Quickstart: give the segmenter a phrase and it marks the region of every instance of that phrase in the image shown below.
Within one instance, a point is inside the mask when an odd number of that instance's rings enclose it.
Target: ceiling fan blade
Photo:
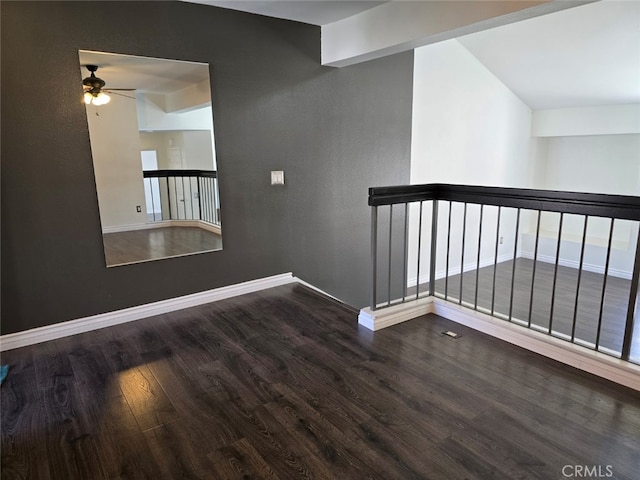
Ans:
[[[101,90],[108,91],[134,91],[138,89],[133,88],[104,88]]]
[[[108,93],[122,97],[128,98],[131,99],[136,100],[136,97],[127,95],[113,91],[114,92],[108,91]]]

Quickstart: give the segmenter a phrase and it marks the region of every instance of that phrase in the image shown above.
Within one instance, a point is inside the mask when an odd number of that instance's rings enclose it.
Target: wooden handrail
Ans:
[[[528,189],[445,184],[425,184],[419,185],[370,187],[368,205],[373,206],[388,205],[430,200],[443,200],[508,207],[586,215],[640,221],[640,197],[635,196]]]
[[[143,177],[146,178],[175,177],[198,177],[217,178],[217,171],[213,170],[183,169],[164,169],[160,170],[143,170]]]

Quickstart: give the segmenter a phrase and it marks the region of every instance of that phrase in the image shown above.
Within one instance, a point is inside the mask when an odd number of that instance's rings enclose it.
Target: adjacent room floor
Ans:
[[[103,240],[107,265],[111,266],[132,263],[161,258],[184,255],[207,251],[218,250],[222,249],[222,236],[198,227],[189,227],[173,226],[103,234]]]
[[[606,277],[602,274],[584,271],[580,275],[578,269],[558,265],[556,274],[555,265],[539,261],[535,263],[535,276],[533,259],[517,258],[515,266],[513,261],[498,262],[495,274],[493,265],[464,272],[462,276],[458,274],[436,280],[435,295],[471,308],[477,305],[479,311],[512,321],[521,325],[531,325],[533,329],[547,333],[550,329],[554,336],[568,340],[573,336],[578,344],[594,349],[597,340],[603,352],[619,357],[622,347],[632,281],[610,275]],[[631,359],[640,364],[640,321],[635,321],[635,333],[632,338]],[[426,295],[429,287],[428,283],[420,285],[420,295]],[[408,289],[407,297],[415,297],[415,287]],[[576,311],[576,294],[578,298]],[[603,294],[604,302],[601,309]]]
[[[429,315],[373,333],[356,325],[356,311],[294,283],[277,288],[2,353],[2,362],[11,364],[9,376],[1,387],[2,479],[112,479],[117,478],[178,479],[314,478],[331,479],[560,479],[580,466],[596,467],[618,479],[635,479],[640,468],[640,394],[433,315]],[[448,329],[462,334],[457,340],[441,334]]]

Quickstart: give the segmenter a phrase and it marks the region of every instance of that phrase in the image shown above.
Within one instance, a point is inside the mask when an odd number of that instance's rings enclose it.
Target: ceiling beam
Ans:
[[[327,66],[342,67],[409,50],[433,43],[562,10],[593,2],[595,0],[537,1],[515,0],[482,1],[463,0],[459,1],[396,1],[388,2],[356,15],[322,26],[322,64]]]

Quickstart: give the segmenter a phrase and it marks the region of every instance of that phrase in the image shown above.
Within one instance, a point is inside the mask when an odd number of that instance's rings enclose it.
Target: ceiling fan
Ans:
[[[90,73],[90,76],[83,79],[84,97],[85,104],[92,104],[97,106],[107,104],[110,100],[108,93],[124,96],[128,98],[134,98],[128,96],[116,93],[116,91],[133,91],[137,90],[132,88],[126,89],[119,88],[109,89],[105,88],[106,82],[94,74],[98,70],[98,65],[84,65]]]

